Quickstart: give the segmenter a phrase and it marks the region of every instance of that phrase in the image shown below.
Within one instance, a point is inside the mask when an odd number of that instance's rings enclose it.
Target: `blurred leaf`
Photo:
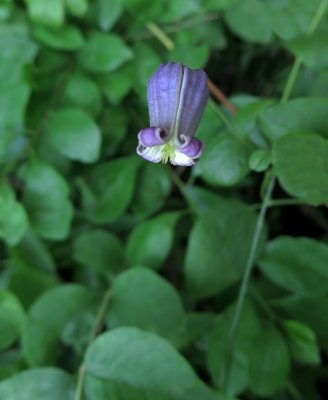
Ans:
[[[20,242],[14,247],[10,248],[10,253],[16,264],[25,266],[28,268],[34,268],[42,271],[51,273],[55,271],[55,264],[53,260],[50,252],[43,241],[39,239],[37,235],[32,231],[34,230],[29,229],[24,236]]]
[[[193,185],[194,186],[186,186],[185,190],[188,196],[189,200],[193,204],[200,214],[202,214],[208,211],[213,208],[216,208],[220,203],[226,201],[215,193],[209,190],[202,187]]]
[[[102,75],[98,78],[99,85],[103,93],[107,100],[113,104],[119,104],[131,89],[133,85],[133,73],[130,62],[129,64],[124,65],[118,70],[114,71],[110,74]]]
[[[328,38],[328,29],[323,29],[315,31],[311,36],[306,35],[298,37],[291,41],[285,43],[285,47],[290,51],[297,57],[301,57],[302,61],[310,68],[322,68],[328,66],[328,46],[327,42]]]
[[[49,3],[42,0],[25,0],[26,4],[27,3],[29,15],[33,22],[39,23],[47,26],[54,27],[59,27],[63,24],[65,15],[64,0],[52,0],[51,6],[49,6]]]
[[[174,228],[177,221],[181,214],[177,212],[173,212],[169,213],[164,213],[159,216],[141,223],[132,231],[129,237],[126,250],[129,263],[133,265],[143,265],[155,269],[159,269],[164,262],[170,252],[172,245],[174,234]]]
[[[162,19],[166,22],[170,22],[177,21],[191,14],[196,14],[200,12],[200,6],[198,1],[196,0],[181,0],[178,2],[169,2],[166,4],[166,8],[165,13]]]
[[[103,230],[97,229],[99,230],[90,230],[83,232],[76,237],[73,247],[73,255],[74,259],[84,265],[95,269],[105,277],[111,277],[122,268],[124,261],[123,245],[113,233]]]
[[[103,154],[112,156],[112,155],[117,153],[119,146],[124,139],[126,135],[128,129],[129,117],[123,108],[118,106],[111,106],[106,109],[101,118],[100,125],[103,137],[102,150],[103,148]]]
[[[266,3],[259,0],[239,0],[226,10],[225,19],[230,29],[243,39],[250,42],[261,43],[268,43],[272,38],[272,33],[270,21],[270,15],[267,8]]]
[[[328,265],[328,245],[309,238],[296,238],[280,236],[280,237],[268,243],[266,250],[259,262],[260,267],[267,277],[280,286],[290,291],[294,291],[300,294],[309,295],[322,295],[328,292],[328,278],[327,263]]]
[[[57,279],[53,276],[44,273],[26,266],[15,266],[16,268],[11,272],[8,285],[8,288],[14,292],[22,303],[27,309],[34,300],[43,292],[57,285],[58,283]],[[14,266],[16,261],[13,261]]]
[[[328,348],[328,334],[327,330],[328,320],[328,300],[327,296],[315,296],[315,293],[312,297],[296,294],[279,299],[272,302],[276,309],[286,317],[295,319],[306,324],[314,330],[322,344],[325,344],[327,350]]]
[[[244,270],[249,253],[256,222],[256,215],[251,210],[241,203],[234,200],[223,200],[214,208],[199,217],[190,234],[186,256],[185,265],[185,275],[187,283],[187,287],[193,296],[201,298],[208,297],[217,293],[221,290],[238,281],[241,277]],[[260,240],[259,253],[264,245]]]
[[[168,60],[181,62],[191,68],[202,68],[206,63],[209,57],[209,47],[205,41],[200,41],[198,33],[193,30],[185,31],[183,30],[175,35],[174,44],[175,42],[175,48],[168,53]],[[193,51],[189,51],[192,47]]]
[[[56,111],[49,117],[47,124],[47,133],[50,137],[53,144],[57,150],[69,158],[87,163],[95,162],[99,156],[101,140],[101,134],[99,128],[92,118],[82,109],[70,107],[72,108],[63,108]]]
[[[74,16],[82,18],[87,13],[88,9],[88,0],[65,0],[67,10]]]
[[[283,39],[288,40],[305,33],[307,30],[318,7],[320,0],[307,1],[301,0],[288,0],[286,1],[279,1],[267,2],[267,5],[270,10],[270,15],[271,25],[276,35],[277,35]]]
[[[39,366],[54,363],[56,359],[58,350],[58,343],[65,327],[72,319],[86,310],[91,305],[94,300],[93,294],[85,287],[75,284],[58,286],[45,292],[33,303],[28,312],[28,318],[23,329],[22,340],[23,353],[27,362],[30,366]]]
[[[155,164],[148,163],[143,166],[138,177],[135,196],[132,203],[132,209],[137,216],[146,217],[161,209],[165,201],[171,190],[172,184],[168,169],[162,164]]]
[[[16,200],[14,191],[12,189],[7,183],[0,182],[0,207],[1,211],[0,218],[0,237],[4,240],[10,245],[16,245],[21,240],[28,228],[28,218],[25,210],[22,204],[21,204]]]
[[[284,320],[284,326],[286,330],[289,337],[289,343],[292,355],[297,362],[304,364],[320,364],[320,350],[316,341],[316,336],[312,329],[306,325],[297,321],[293,320]]]
[[[107,73],[115,70],[127,61],[133,57],[133,53],[125,44],[119,36],[113,34],[95,33],[88,38],[86,43],[80,54],[79,60],[84,68],[92,72],[101,73]]]
[[[260,321],[251,303],[247,301],[243,308],[238,326],[237,334],[234,340],[234,350],[231,355],[232,359],[231,364],[230,377],[227,376],[227,348],[231,339],[229,336],[232,321],[236,305],[231,306],[218,318],[209,334],[207,361],[208,367],[212,377],[217,386],[222,386],[226,377],[227,378],[226,389],[230,394],[236,394],[242,392],[249,385],[249,361],[254,348],[257,342],[258,336],[262,334],[262,329]]]
[[[106,399],[114,385],[122,394],[121,399],[126,400],[131,399],[131,392],[136,394],[136,399],[149,398],[155,398],[161,400],[185,400],[193,398],[198,398],[204,400],[212,400],[216,399],[199,379],[186,361],[174,349],[168,342],[152,333],[133,328],[118,328],[110,332],[100,335],[89,347],[86,354],[85,362],[87,374],[86,387],[87,399],[99,398],[95,393],[103,392],[102,399]],[[139,398],[138,393],[144,395]],[[198,393],[193,395],[193,391]]]
[[[250,364],[250,387],[253,392],[261,396],[270,396],[279,390],[281,390],[287,383],[288,375],[290,367],[290,360],[287,346],[282,335],[273,325],[268,325],[258,337],[251,353]]]
[[[146,93],[147,83],[151,74],[154,73],[157,68],[161,62],[160,56],[155,52],[153,48],[149,46],[144,43],[136,43],[132,48],[135,56],[132,62],[133,80],[133,89],[145,99],[146,99]]]
[[[248,149],[243,142],[235,138],[229,133],[222,133],[210,139],[199,162],[199,168],[202,176],[205,181],[213,185],[228,186],[232,186],[238,183],[246,176],[249,171],[248,162]]]
[[[164,337],[174,345],[178,343],[178,340],[182,332],[186,327],[186,316],[179,296],[174,287],[158,275],[147,268],[141,267],[135,267],[122,273],[114,280],[112,292],[112,300],[107,320],[110,329],[122,326],[132,326],[152,332]]]
[[[83,75],[79,74],[74,74],[69,80],[65,88],[63,103],[64,106],[71,105],[82,108],[93,116],[97,116],[101,110],[102,104],[102,100],[100,91],[95,83],[90,79]]]
[[[9,347],[18,339],[21,332],[22,327],[25,321],[25,314],[21,304],[15,295],[11,291],[0,290],[0,324],[1,328],[0,333],[0,351]]]
[[[301,199],[310,204],[315,205],[326,203],[328,199],[328,141],[314,133],[297,131],[284,136],[274,142],[272,159],[275,171],[283,188],[292,195]]]
[[[56,50],[74,51],[78,50],[82,48],[84,44],[84,39],[80,31],[77,27],[68,25],[63,26],[59,29],[45,27],[36,25],[32,27],[32,35],[42,44]]]
[[[282,104],[278,104],[266,109],[261,113],[260,120],[264,133],[269,139],[273,141],[286,134],[292,131],[301,130],[315,132],[321,135],[328,137],[328,133],[327,129],[328,123],[328,100],[324,98],[305,98],[303,99],[295,99]]]
[[[135,185],[137,171],[140,164],[140,159],[134,156],[119,158],[99,165],[92,170],[88,178],[91,190],[95,196],[91,202],[88,202],[84,192],[85,206],[85,210],[88,217],[97,223],[106,223],[114,221],[124,213],[132,198]]]
[[[17,374],[23,369],[25,365],[24,364],[21,356],[21,352],[18,350],[9,350],[1,352],[0,357],[0,382],[1,382],[5,379]]]
[[[31,159],[23,171],[23,175],[25,186],[24,199],[24,203],[28,211],[29,218],[37,233],[42,237],[47,239],[56,240],[64,239],[69,233],[71,221],[73,214],[73,209],[71,203],[68,198],[69,192],[68,184],[60,174],[48,164],[36,159]]]
[[[48,400],[70,400],[72,397],[74,388],[71,377],[64,371],[54,368],[38,368],[25,371],[18,374],[5,380],[0,383],[0,400],[44,400],[45,398]]]
[[[257,149],[252,153],[250,158],[249,161],[249,165],[250,169],[257,172],[261,172],[266,170],[269,166],[271,162],[271,154],[269,150],[263,149]]]
[[[8,148],[21,134],[24,123],[24,114],[30,93],[30,89],[23,73],[23,68],[26,64],[31,63],[36,53],[37,47],[29,36],[26,24],[16,22],[12,22],[10,25],[0,24],[0,51],[1,55],[0,72],[0,133],[0,158],[4,155],[8,157]]]
[[[101,30],[105,31],[109,31],[122,14],[123,10],[122,4],[123,0],[97,0],[97,21],[99,26]]]

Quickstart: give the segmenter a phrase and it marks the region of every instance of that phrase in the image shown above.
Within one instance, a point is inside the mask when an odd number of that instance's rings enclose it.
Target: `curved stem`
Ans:
[[[266,213],[268,208],[275,182],[275,178],[273,175],[269,182],[261,208],[257,219],[253,237],[252,240],[250,252],[248,257],[237,300],[235,311],[233,315],[232,320],[228,334],[227,353],[227,360],[225,374],[223,378],[223,385],[228,395],[229,395],[229,385],[233,355],[233,346],[244,301],[251,273],[253,267],[261,233],[263,228]]]
[[[106,313],[111,298],[112,292],[109,288],[104,294],[99,308],[97,314],[96,319],[91,332],[88,343],[89,344],[95,339],[101,328],[103,324]],[[82,363],[79,368],[77,382],[76,390],[75,391],[74,400],[83,400],[83,389],[86,371],[85,365],[86,364]]]

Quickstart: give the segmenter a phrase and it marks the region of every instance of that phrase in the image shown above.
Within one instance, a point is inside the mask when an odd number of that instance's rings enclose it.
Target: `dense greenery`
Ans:
[[[0,396],[0,400],[224,400],[230,399],[319,400],[327,373],[328,335],[328,4],[328,0],[0,0]],[[207,70],[212,95],[196,135],[207,145],[202,157],[194,168],[175,168],[169,165],[148,163],[135,154],[138,130],[149,125],[146,95],[147,80],[161,62],[172,60]]]

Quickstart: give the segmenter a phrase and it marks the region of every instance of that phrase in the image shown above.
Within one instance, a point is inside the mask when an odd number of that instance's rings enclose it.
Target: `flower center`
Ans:
[[[172,156],[173,158],[173,156],[175,152],[175,148],[173,142],[174,141],[169,141],[168,143],[164,144],[162,151],[162,161],[163,163],[167,163]]]

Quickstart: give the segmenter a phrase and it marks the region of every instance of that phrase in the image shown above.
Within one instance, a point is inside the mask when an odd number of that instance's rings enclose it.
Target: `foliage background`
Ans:
[[[322,398],[327,374],[328,329],[328,237],[327,233],[328,173],[328,33],[326,0],[192,0],[170,1],[122,0],[0,0],[0,264],[0,400],[36,400],[43,399],[132,400],[296,399],[316,400]],[[237,112],[219,104],[215,96],[210,100],[197,135],[207,146],[199,164],[190,170],[150,164],[135,155],[137,132],[147,125],[146,81],[159,64],[170,59],[195,68],[204,68],[215,85],[228,95]]]

